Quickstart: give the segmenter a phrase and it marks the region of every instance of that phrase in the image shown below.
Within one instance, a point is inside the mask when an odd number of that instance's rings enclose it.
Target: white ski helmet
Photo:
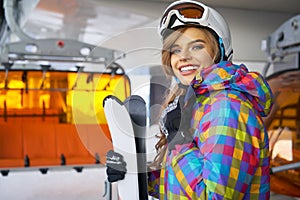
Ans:
[[[198,25],[206,27],[214,32],[220,49],[221,57],[221,61],[226,60],[232,60],[233,51],[231,41],[231,36],[229,28],[227,23],[220,13],[213,9],[197,1],[189,0],[178,0],[169,5],[164,12],[159,25],[159,33],[164,39],[170,32],[170,30],[175,30],[178,28],[188,24],[194,25]]]

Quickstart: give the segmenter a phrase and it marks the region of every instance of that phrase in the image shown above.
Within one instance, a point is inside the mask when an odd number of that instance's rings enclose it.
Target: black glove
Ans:
[[[121,180],[123,180],[127,171],[126,167],[126,163],[124,160],[122,155],[111,150],[107,152],[106,157],[106,171],[109,183],[110,182],[115,182]]]
[[[183,106],[183,96],[181,96],[178,101],[177,106],[175,109],[167,113],[166,117],[165,126],[168,131],[167,141],[168,143],[168,148],[170,151],[174,149],[176,144],[184,144],[191,143],[193,140],[192,136],[190,132],[190,124],[192,113],[192,108],[194,101],[190,101],[184,109]]]

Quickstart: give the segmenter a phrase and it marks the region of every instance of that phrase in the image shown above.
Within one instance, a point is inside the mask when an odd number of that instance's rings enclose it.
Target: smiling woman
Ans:
[[[174,2],[166,9],[161,18],[159,29],[163,42],[162,59],[163,68],[168,78],[175,78],[176,82],[170,91],[162,110],[159,123],[160,129],[159,140],[156,146],[158,153],[153,162],[149,166],[148,180],[149,184],[149,194],[162,199],[270,199],[270,186],[268,136],[261,118],[269,114],[272,104],[273,96],[268,84],[260,74],[255,72],[249,72],[245,65],[236,65],[231,62],[233,53],[229,28],[222,16],[215,10],[197,1],[180,0]],[[112,173],[108,172],[108,176],[114,176],[116,172]],[[125,178],[123,174],[118,180]]]

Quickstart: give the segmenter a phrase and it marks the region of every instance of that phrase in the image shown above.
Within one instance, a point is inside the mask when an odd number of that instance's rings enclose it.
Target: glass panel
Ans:
[[[8,71],[7,79],[4,71],[0,71],[0,120],[7,122],[12,121],[16,122],[21,121],[15,119],[22,119],[26,118],[27,122],[31,120],[36,121],[37,118],[44,121],[49,118],[56,118],[48,122],[55,123],[100,124],[106,124],[106,120],[104,116],[103,105],[103,99],[109,95],[114,95],[123,100],[130,95],[130,83],[126,75],[117,75],[111,76],[110,74],[92,73],[83,72],[78,74],[75,72],[69,72],[49,71],[45,73],[41,71]]]
[[[293,163],[300,162],[300,71],[296,70],[292,70],[290,71],[285,71],[268,78],[268,81],[274,94],[275,102],[271,114],[265,119],[265,123],[268,129],[270,143],[271,167],[282,166]],[[294,196],[300,196],[299,187],[300,187],[300,168],[293,168],[295,169],[286,170],[276,173],[271,178],[271,188],[274,192]],[[298,188],[295,190],[292,188]]]

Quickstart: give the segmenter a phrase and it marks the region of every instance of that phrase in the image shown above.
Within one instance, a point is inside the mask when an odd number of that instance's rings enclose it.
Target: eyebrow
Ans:
[[[197,40],[192,41],[187,44],[192,44],[197,42],[206,43],[206,41],[201,39],[197,39]]]
[[[194,40],[190,42],[188,42],[188,45],[190,45],[194,43],[201,42],[202,43],[206,43],[206,41],[201,39],[198,39]],[[174,44],[169,48],[173,48],[179,46],[178,44]]]

